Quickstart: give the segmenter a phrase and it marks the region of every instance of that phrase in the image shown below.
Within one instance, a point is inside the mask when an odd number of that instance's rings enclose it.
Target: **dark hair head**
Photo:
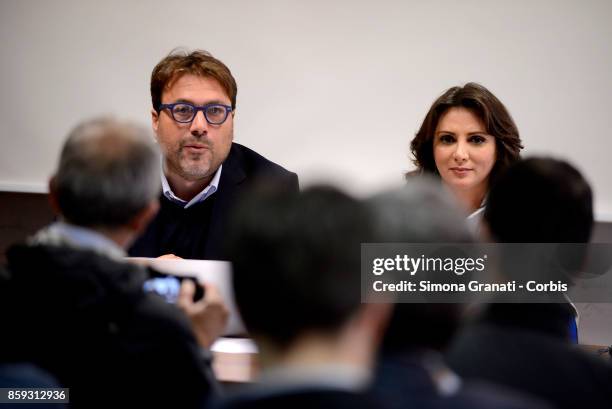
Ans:
[[[209,52],[202,50],[197,50],[190,52],[178,49],[173,51],[156,65],[152,72],[150,88],[153,107],[157,112],[161,103],[162,94],[165,89],[169,88],[182,76],[186,74],[190,74],[202,77],[209,77],[217,80],[229,97],[231,101],[231,105],[234,110],[236,106],[237,88],[237,84],[228,67],[221,61],[215,58]]]
[[[585,243],[589,240],[593,223],[592,194],[590,186],[577,169],[567,162],[550,158],[531,158],[515,164],[500,176],[496,184],[490,191],[484,216],[492,234],[498,242],[521,243]]]
[[[301,335],[308,332],[335,333],[360,307],[360,243],[368,241],[371,230],[368,213],[363,204],[334,188],[321,186],[308,189],[299,194],[292,194],[271,189],[255,191],[236,207],[228,236],[228,251],[233,264],[234,289],[238,306],[247,329],[255,336],[263,337],[281,348],[287,347]]]
[[[411,143],[411,151],[414,158],[414,162],[420,173],[427,173],[438,175],[433,152],[433,144],[435,131],[441,118],[451,107],[462,107],[471,110],[483,123],[488,134],[495,138],[497,158],[489,179],[490,184],[495,180],[498,174],[520,158],[520,151],[523,147],[520,138],[518,130],[511,116],[505,107],[490,91],[480,84],[470,82],[462,87],[457,86],[449,89],[436,100],[429,110],[419,130]]]
[[[76,225],[90,227],[119,227],[126,224],[158,196],[160,187],[159,170],[159,156],[152,142],[152,136],[148,130],[132,123],[111,118],[98,118],[81,123],[71,132],[64,145],[60,157],[58,168],[52,180],[52,186],[60,211],[66,220]]]
[[[457,209],[451,197],[436,184],[434,178],[411,178],[403,189],[379,194],[368,200],[373,217],[376,241],[381,242],[410,243],[471,243],[474,239],[466,227],[464,217]],[[443,349],[459,327],[463,306],[459,304],[418,303],[396,303],[382,343],[382,354],[400,353],[414,348]]]

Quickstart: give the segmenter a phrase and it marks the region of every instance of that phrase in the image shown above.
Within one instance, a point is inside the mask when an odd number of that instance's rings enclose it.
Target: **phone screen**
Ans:
[[[157,274],[143,283],[143,290],[146,292],[152,292],[161,296],[166,302],[174,304],[177,302],[180,290],[182,280],[188,279],[193,281],[196,285],[196,291],[194,295],[194,301],[200,300],[204,295],[204,289],[197,281],[194,277],[187,277]]]

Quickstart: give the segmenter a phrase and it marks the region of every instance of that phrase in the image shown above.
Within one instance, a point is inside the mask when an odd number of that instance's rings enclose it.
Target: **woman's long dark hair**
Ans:
[[[489,185],[493,182],[499,174],[513,163],[520,159],[520,150],[523,148],[517,127],[504,105],[487,89],[479,84],[471,82],[462,87],[457,86],[449,89],[436,100],[429,110],[419,130],[411,143],[411,151],[414,158],[413,162],[417,167],[417,174],[428,173],[439,176],[435,163],[433,152],[434,134],[441,116],[452,107],[462,107],[471,110],[484,124],[487,133],[495,138],[496,148],[496,161],[489,178]],[[407,178],[414,175],[415,171],[406,173]]]

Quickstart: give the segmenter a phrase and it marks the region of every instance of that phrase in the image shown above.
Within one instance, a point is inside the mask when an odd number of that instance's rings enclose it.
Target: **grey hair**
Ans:
[[[385,192],[372,197],[367,201],[373,213],[377,240],[381,242],[411,243],[454,242],[473,242],[474,238],[467,227],[465,219],[452,199],[433,178],[423,175],[422,177],[409,179],[406,185],[399,189]]]
[[[86,120],[71,131],[61,151],[58,168],[52,181],[52,188],[55,192],[58,205],[63,216],[69,222],[81,226],[118,227],[126,224],[160,194],[159,155],[149,131],[145,128],[130,122],[107,117]]]

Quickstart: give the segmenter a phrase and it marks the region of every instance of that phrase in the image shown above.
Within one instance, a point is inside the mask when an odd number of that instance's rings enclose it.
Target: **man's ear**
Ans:
[[[157,135],[159,123],[159,114],[155,109],[151,109],[151,114],[152,126],[153,132],[154,130],[155,137],[157,140]]]
[[[159,209],[159,201],[156,199],[154,199],[149,202],[150,203],[129,221],[128,226],[137,234],[141,233],[147,227],[149,223],[157,213]]]
[[[370,367],[374,364],[376,354],[379,349],[383,339],[391,313],[393,309],[393,304],[387,303],[362,303],[356,312],[343,327],[341,331],[339,341],[343,346],[343,352],[344,358],[352,362]]]
[[[360,325],[369,330],[376,344],[380,343],[385,333],[395,305],[391,303],[362,303],[357,319]]]
[[[61,215],[61,212],[58,200],[57,193],[57,184],[56,177],[54,174],[50,179],[48,185],[49,192],[48,199],[51,207],[54,212],[57,216]]]

